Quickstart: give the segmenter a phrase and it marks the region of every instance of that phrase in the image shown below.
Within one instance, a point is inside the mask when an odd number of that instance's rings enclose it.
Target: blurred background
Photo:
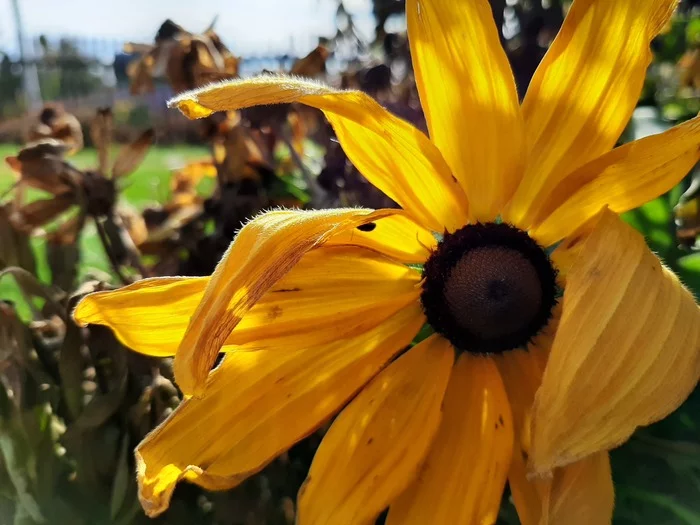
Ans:
[[[169,360],[149,358],[126,350],[105,328],[77,328],[68,315],[78,299],[87,292],[121,286],[142,277],[170,275],[209,275],[243,220],[269,207],[395,206],[367,183],[345,156],[320,112],[292,104],[220,114],[193,123],[164,104],[173,94],[214,81],[265,72],[292,73],[366,91],[398,115],[425,130],[411,69],[402,0],[199,0],[195,3],[158,0],[0,0],[0,524],[115,524],[148,523],[137,502],[132,450],[139,440],[173,411],[180,399]],[[616,498],[615,524],[700,524],[700,393],[695,392],[681,408],[659,424],[639,430],[629,442],[612,453]],[[321,429],[234,490],[210,494],[184,482],[177,489],[170,509],[155,523],[245,525],[294,523],[295,498],[325,429]],[[638,106],[619,143],[658,133],[700,112],[700,1],[681,0],[678,12],[653,44],[654,57]],[[700,172],[696,169],[668,194],[624,215],[626,220],[645,235],[650,246],[698,297],[700,290]],[[562,22],[570,3],[563,0],[490,0],[521,96]],[[498,523],[518,524],[513,504],[506,493]]]

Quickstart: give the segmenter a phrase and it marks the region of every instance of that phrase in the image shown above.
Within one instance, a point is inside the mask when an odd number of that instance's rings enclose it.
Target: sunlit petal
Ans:
[[[254,304],[281,278],[298,263],[305,253],[319,246],[336,232],[341,232],[392,214],[392,210],[376,211],[357,209],[335,209],[306,211],[283,210],[267,212],[250,221],[240,230],[211,277],[202,299],[191,318],[175,357],[174,370],[178,385],[185,394],[198,395],[202,393],[205,380],[215,362],[217,355],[233,330]]]
[[[513,423],[507,397],[498,369],[491,358],[463,353],[455,364],[445,396],[442,422],[423,466],[414,483],[390,506],[387,525],[422,525],[430,523],[441,524],[479,525],[496,522],[510,461],[513,443]]]
[[[469,202],[471,216],[479,220],[494,220],[515,190],[522,174],[524,145],[523,126],[515,83],[506,55],[501,45],[489,2],[485,0],[456,1],[452,0],[408,0],[406,7],[409,39],[416,80],[431,139],[438,147],[465,191]]]
[[[277,282],[246,314],[227,339],[223,349],[239,348],[248,350],[298,347],[300,339],[306,344],[320,344],[370,329],[406,305],[418,301],[420,274],[365,248],[346,246],[325,246],[307,253],[291,271]],[[173,356],[185,333],[189,320],[203,296],[210,278],[176,278],[146,279],[114,291],[98,292],[88,295],[79,302],[72,316],[80,325],[99,324],[110,327],[121,342],[140,353],[157,356]]]
[[[605,210],[584,243],[575,264],[568,273],[561,320],[537,397],[533,419],[533,438],[530,458],[532,467],[539,472],[545,472],[596,452],[609,449],[625,441],[638,426],[647,425],[665,416],[680,405],[695,386],[700,376],[700,313],[691,294],[685,289],[674,274],[662,266],[646,245],[643,237],[611,212]]]
[[[222,363],[208,378],[204,397],[185,399],[171,416],[143,440],[136,451],[139,498],[148,515],[155,516],[166,510],[177,482],[183,478],[210,490],[221,490],[231,488],[258,471],[278,455],[315,430],[337,411],[398,352],[408,345],[425,320],[418,304],[403,310],[383,324],[362,335],[315,347],[304,347],[302,339],[296,352],[234,352],[227,354]]]
[[[637,207],[667,192],[683,179],[700,158],[700,116],[662,133],[626,144],[588,163],[576,170],[553,190],[541,208],[541,215],[531,233],[543,245],[548,246],[558,241],[589,219],[593,217],[605,206],[618,214]]]
[[[454,352],[449,342],[439,336],[435,335],[411,349],[380,373],[337,418],[324,438],[315,456],[306,481],[300,492],[297,524],[302,525],[355,525],[372,523],[383,509],[413,480],[437,430],[440,420],[440,408],[454,358]]]
[[[350,160],[369,181],[398,203],[423,226],[437,232],[459,228],[467,222],[465,197],[438,150],[422,132],[388,112],[369,96],[362,92],[337,90],[314,82],[288,77],[276,77],[267,75],[250,79],[225,82],[183,94],[170,101],[168,105],[177,107],[191,118],[202,118],[214,112],[267,104],[299,102],[322,110],[335,129],[338,139]]]
[[[525,133],[529,157],[526,173],[504,217],[526,229],[537,215],[548,194],[575,169],[608,151],[614,146],[630,118],[637,103],[651,58],[649,44],[669,19],[678,0],[575,0],[558,35],[534,75],[522,107],[525,123]]]

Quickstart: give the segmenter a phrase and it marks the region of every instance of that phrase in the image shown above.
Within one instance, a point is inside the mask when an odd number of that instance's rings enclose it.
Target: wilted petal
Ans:
[[[177,107],[190,118],[205,117],[216,111],[226,111],[258,105],[299,102],[322,110],[333,126],[339,141],[350,160],[370,182],[399,204],[423,226],[441,233],[446,228],[451,231],[464,225],[467,221],[465,197],[439,151],[422,132],[390,113],[363,92],[337,90],[318,83],[287,77],[266,76],[251,79],[230,81],[186,93],[170,101],[168,105]]]
[[[562,316],[536,401],[534,413],[531,464],[537,472],[545,472],[597,452],[610,449],[628,439],[637,427],[659,420],[678,407],[695,386],[700,376],[700,312],[692,296],[649,250],[642,236],[620,220],[613,212],[602,212],[595,227],[585,240],[576,263],[569,271],[563,301]]]
[[[408,304],[418,301],[420,274],[367,249],[347,246],[324,247],[308,253],[249,310],[227,339],[223,350],[230,350],[231,345],[247,350],[299,347],[299,340],[307,344],[321,344],[344,336],[355,335],[375,326]],[[203,296],[210,278],[172,278],[166,277],[142,280],[118,290],[93,293],[82,299],[72,315],[81,325],[98,324],[109,326],[121,342],[138,352],[156,356],[173,356],[185,333],[189,320]]]
[[[137,169],[144,159],[155,139],[155,133],[153,128],[145,131],[133,142],[122,149],[119,153],[114,163],[112,170],[112,178],[118,178],[129,174]]]
[[[513,413],[515,435],[513,452],[508,479],[510,490],[522,525],[552,525],[565,524],[582,525],[611,523],[614,495],[607,452],[602,452],[564,467],[556,468],[551,476],[531,476],[528,467],[531,444],[530,428],[534,398],[540,384],[557,327],[561,313],[558,308],[553,318],[543,332],[524,350],[516,350],[502,354],[495,359],[504,382]]]
[[[361,209],[337,209],[312,211],[272,211],[256,217],[242,228],[218,265],[208,284],[201,302],[193,314],[176,355],[174,371],[179,387],[187,394],[199,395],[202,391],[206,377],[214,364],[217,355],[233,330],[254,304],[282,277],[297,264],[306,252],[318,247],[335,233],[364,224],[394,213],[390,210],[373,212]]]

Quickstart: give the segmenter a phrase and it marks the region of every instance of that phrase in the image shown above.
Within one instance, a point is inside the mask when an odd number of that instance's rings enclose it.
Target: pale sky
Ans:
[[[203,31],[218,14],[216,29],[235,54],[241,55],[286,52],[304,53],[314,47],[318,36],[332,36],[335,32],[335,19],[336,1],[330,0],[18,0],[27,37],[43,34],[52,37],[67,36],[92,37],[151,43],[160,24],[168,17],[192,32]],[[16,35],[10,0],[0,0],[0,50],[16,50]],[[345,0],[346,9],[355,15],[356,24],[366,36],[371,36],[373,28],[370,0]]]

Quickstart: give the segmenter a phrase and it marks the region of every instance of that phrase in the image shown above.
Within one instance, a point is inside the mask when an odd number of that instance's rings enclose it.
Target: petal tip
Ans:
[[[214,113],[214,111],[199,104],[197,97],[195,92],[187,92],[167,101],[167,108],[176,108],[182,112],[188,119],[198,119],[207,117]]]

